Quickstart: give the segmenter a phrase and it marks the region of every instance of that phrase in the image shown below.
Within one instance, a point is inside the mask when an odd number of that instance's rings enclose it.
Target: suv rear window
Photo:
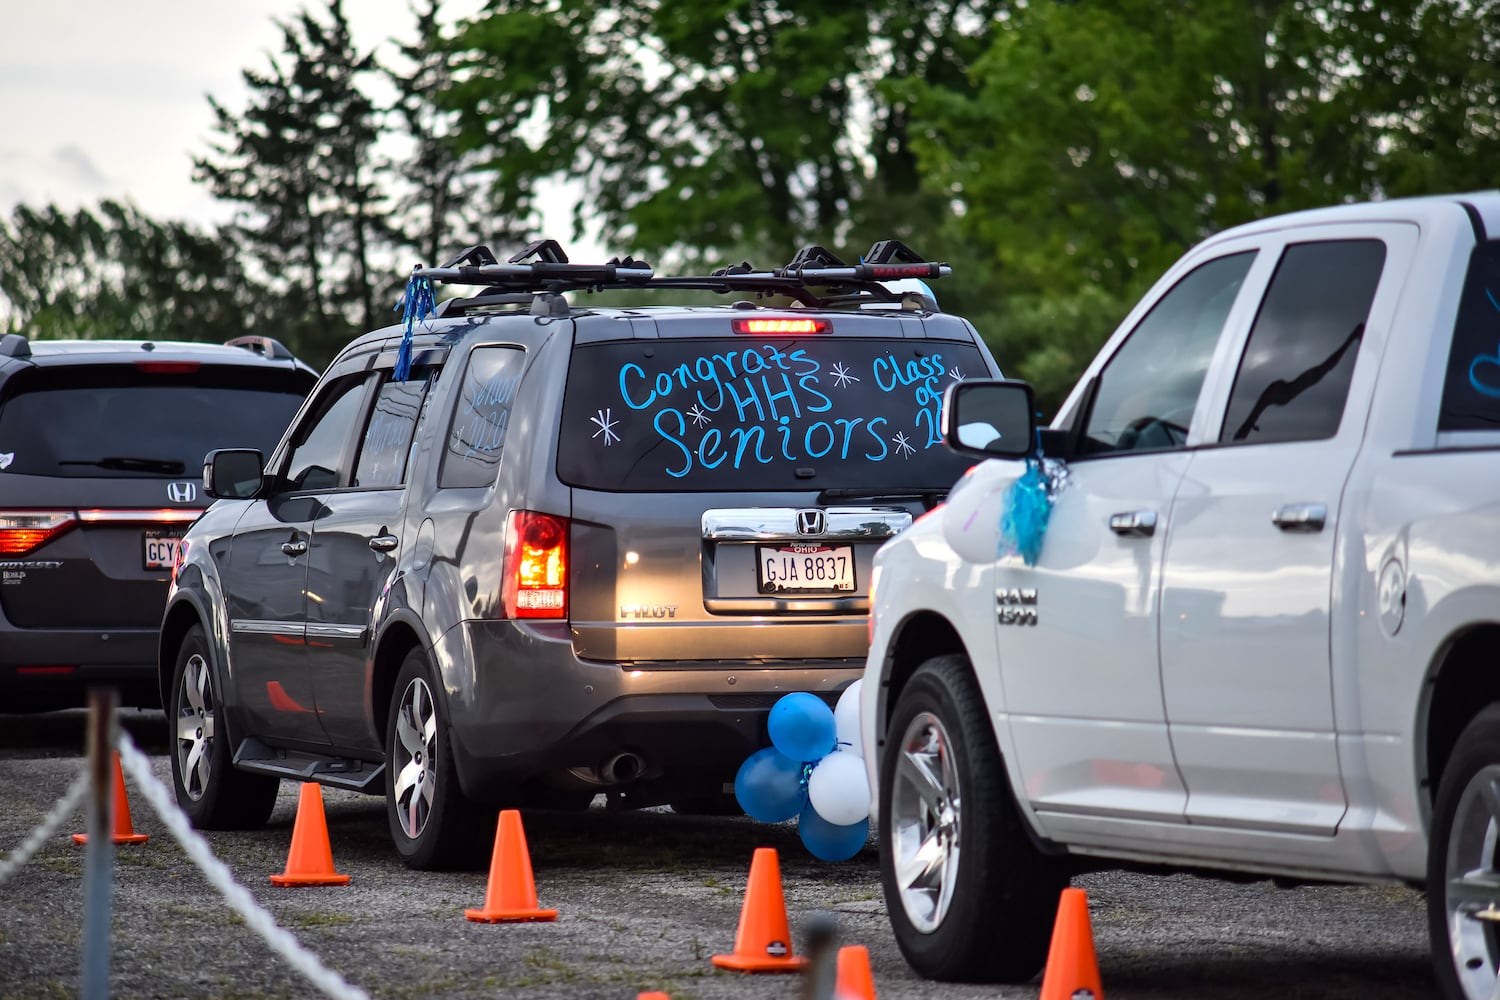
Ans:
[[[13,377],[7,385],[12,391],[0,404],[0,453],[12,455],[6,473],[66,477],[124,477],[197,475],[206,452],[220,447],[251,447],[268,453],[274,448],[313,380],[311,375],[206,365],[190,371],[161,374],[126,365],[90,367],[69,365],[36,370]]]
[[[576,487],[618,491],[819,489],[830,487],[946,490],[972,463],[942,445],[939,422],[943,393],[955,380],[989,376],[989,369],[974,344],[952,341],[812,337],[763,342],[743,339],[628,341],[579,346],[572,356],[561,421],[558,472],[562,480]]]

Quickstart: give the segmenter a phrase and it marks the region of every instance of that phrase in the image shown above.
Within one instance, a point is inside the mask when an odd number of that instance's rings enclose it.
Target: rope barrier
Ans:
[[[121,731],[118,736],[120,757],[124,768],[135,779],[140,791],[188,856],[201,870],[230,906],[267,945],[327,996],[339,1000],[369,1000],[368,994],[347,982],[339,973],[324,966],[315,954],[307,949],[292,935],[277,925],[273,917],[256,902],[248,890],[236,882],[227,866],[215,856],[206,840],[191,828],[170,791],[156,778],[148,757],[137,748],[127,733]]]
[[[64,794],[59,798],[46,818],[27,838],[15,852],[0,862],[0,884],[4,883],[12,874],[25,864],[56,831],[63,821],[77,809],[88,787],[88,775],[86,771],[80,771]]]

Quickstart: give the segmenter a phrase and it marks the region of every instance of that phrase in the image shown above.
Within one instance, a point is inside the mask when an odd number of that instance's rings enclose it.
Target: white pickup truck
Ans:
[[[1040,435],[1023,382],[956,384],[944,406],[948,443],[981,459],[947,500],[879,550],[872,585],[872,640],[862,692],[863,737],[875,796],[885,893],[896,936],[911,966],[933,979],[1025,981],[1043,967],[1060,889],[1078,869],[1132,863],[1311,880],[1396,881],[1427,888],[1435,968],[1448,997],[1496,997],[1500,950],[1500,192],[1338,206],[1276,217],[1223,232],[1190,250],[1128,315]],[[1002,552],[997,529],[1006,497],[1037,437],[1057,488],[1036,562]]]

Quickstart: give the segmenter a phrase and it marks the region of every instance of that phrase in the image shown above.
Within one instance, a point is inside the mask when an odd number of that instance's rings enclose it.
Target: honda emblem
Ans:
[[[796,512],[796,523],[798,533],[802,535],[823,535],[826,530],[826,519],[824,511],[820,509],[801,509]]]
[[[175,503],[192,503],[196,497],[198,487],[191,481],[173,481],[166,486],[169,499]]]

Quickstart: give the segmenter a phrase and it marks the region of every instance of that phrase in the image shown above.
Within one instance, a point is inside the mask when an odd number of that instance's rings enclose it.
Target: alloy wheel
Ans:
[[[394,784],[394,798],[399,821],[406,837],[415,840],[422,834],[432,813],[435,788],[433,765],[437,731],[437,720],[432,693],[426,682],[419,678],[409,683],[401,696],[396,723],[396,739],[391,762]]]
[[[1496,869],[1500,843],[1500,765],[1488,765],[1474,774],[1465,788],[1456,807],[1445,858],[1444,897],[1454,970],[1467,998],[1488,998],[1497,994],[1497,961],[1500,957],[1500,869]]]
[[[914,930],[929,934],[941,925],[948,912],[959,875],[961,795],[952,742],[941,719],[929,712],[920,712],[909,722],[899,744],[901,748],[891,794],[890,834],[892,863],[903,909]]]
[[[209,666],[204,656],[195,652],[187,660],[181,674],[181,686],[177,697],[176,746],[178,769],[183,789],[191,800],[198,801],[204,796],[212,778],[212,752],[215,729],[216,708]]]

